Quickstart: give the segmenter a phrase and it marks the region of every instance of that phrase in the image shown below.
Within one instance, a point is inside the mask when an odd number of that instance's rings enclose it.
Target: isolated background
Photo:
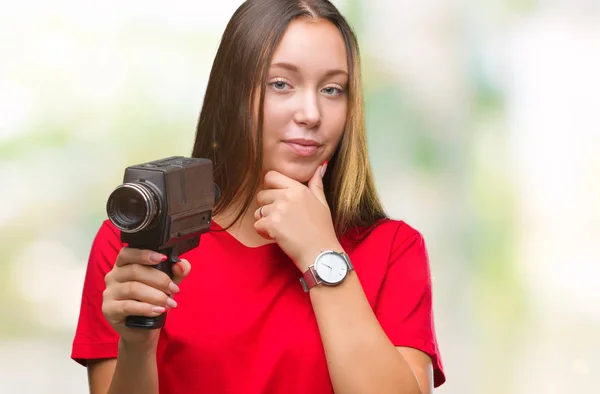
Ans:
[[[363,58],[370,149],[377,185],[390,215],[404,219],[424,233],[429,246],[434,282],[435,318],[448,380],[439,394],[508,394],[600,392],[600,195],[600,2],[577,0],[400,0],[335,0],[358,32]],[[90,243],[104,215],[105,198],[120,181],[125,166],[165,156],[190,154],[200,105],[220,35],[240,0],[198,1],[21,1],[0,8],[0,252],[0,393],[86,393],[86,370],[69,359]]]

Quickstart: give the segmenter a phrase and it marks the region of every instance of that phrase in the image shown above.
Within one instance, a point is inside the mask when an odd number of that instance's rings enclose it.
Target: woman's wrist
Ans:
[[[121,338],[119,341],[118,355],[114,373],[108,394],[153,394],[158,393],[158,377],[156,357],[157,344],[157,340],[139,341],[133,341]],[[148,335],[149,338],[157,338],[157,335]]]
[[[329,250],[337,252],[344,252],[343,248],[339,242],[334,241],[324,243],[319,247],[306,248],[302,256],[299,260],[297,264],[298,267],[302,273],[306,272],[310,266],[314,264],[317,257],[324,251]]]
[[[118,346],[119,350],[119,353],[124,352],[131,355],[135,355],[144,356],[153,355],[156,353],[158,342],[158,335],[151,335],[147,340],[141,341],[133,341],[122,338],[120,338]]]

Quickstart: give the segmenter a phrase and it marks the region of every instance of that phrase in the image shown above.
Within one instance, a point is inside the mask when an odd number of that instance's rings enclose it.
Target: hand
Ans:
[[[269,240],[275,240],[285,253],[293,260],[300,271],[305,272],[320,252],[326,249],[342,250],[337,239],[332,221],[331,214],[323,189],[322,177],[326,168],[325,164],[318,167],[308,183],[308,187],[278,172],[271,171],[266,174],[264,180],[264,189],[257,194],[257,202],[262,208],[257,209],[254,214],[256,221],[254,226],[258,234]]]
[[[170,297],[179,291],[178,283],[189,274],[191,267],[190,263],[183,259],[173,266],[173,280],[165,273],[151,266],[167,259],[165,255],[148,250],[143,250],[125,247],[120,252],[113,268],[105,277],[106,288],[103,294],[102,313],[124,342],[147,344],[151,346],[156,344],[160,330],[149,330],[125,327],[125,318],[130,315],[156,317],[177,305],[175,301]]]

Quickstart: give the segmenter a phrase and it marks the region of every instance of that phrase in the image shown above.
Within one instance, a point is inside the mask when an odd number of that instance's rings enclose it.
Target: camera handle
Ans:
[[[132,328],[153,329],[162,328],[165,324],[167,312],[166,312],[157,317],[135,316],[127,316],[125,320],[125,326]],[[151,267],[164,271],[172,280],[173,276],[172,268],[174,264],[180,261],[177,255],[172,254],[173,250],[163,251],[163,253],[167,256],[167,260]]]

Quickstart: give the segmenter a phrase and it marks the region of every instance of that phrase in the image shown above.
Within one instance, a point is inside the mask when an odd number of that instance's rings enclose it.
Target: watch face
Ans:
[[[336,253],[329,252],[321,255],[317,260],[315,264],[315,270],[322,281],[329,284],[336,284],[342,281],[346,277],[348,270],[348,265],[342,256]]]

